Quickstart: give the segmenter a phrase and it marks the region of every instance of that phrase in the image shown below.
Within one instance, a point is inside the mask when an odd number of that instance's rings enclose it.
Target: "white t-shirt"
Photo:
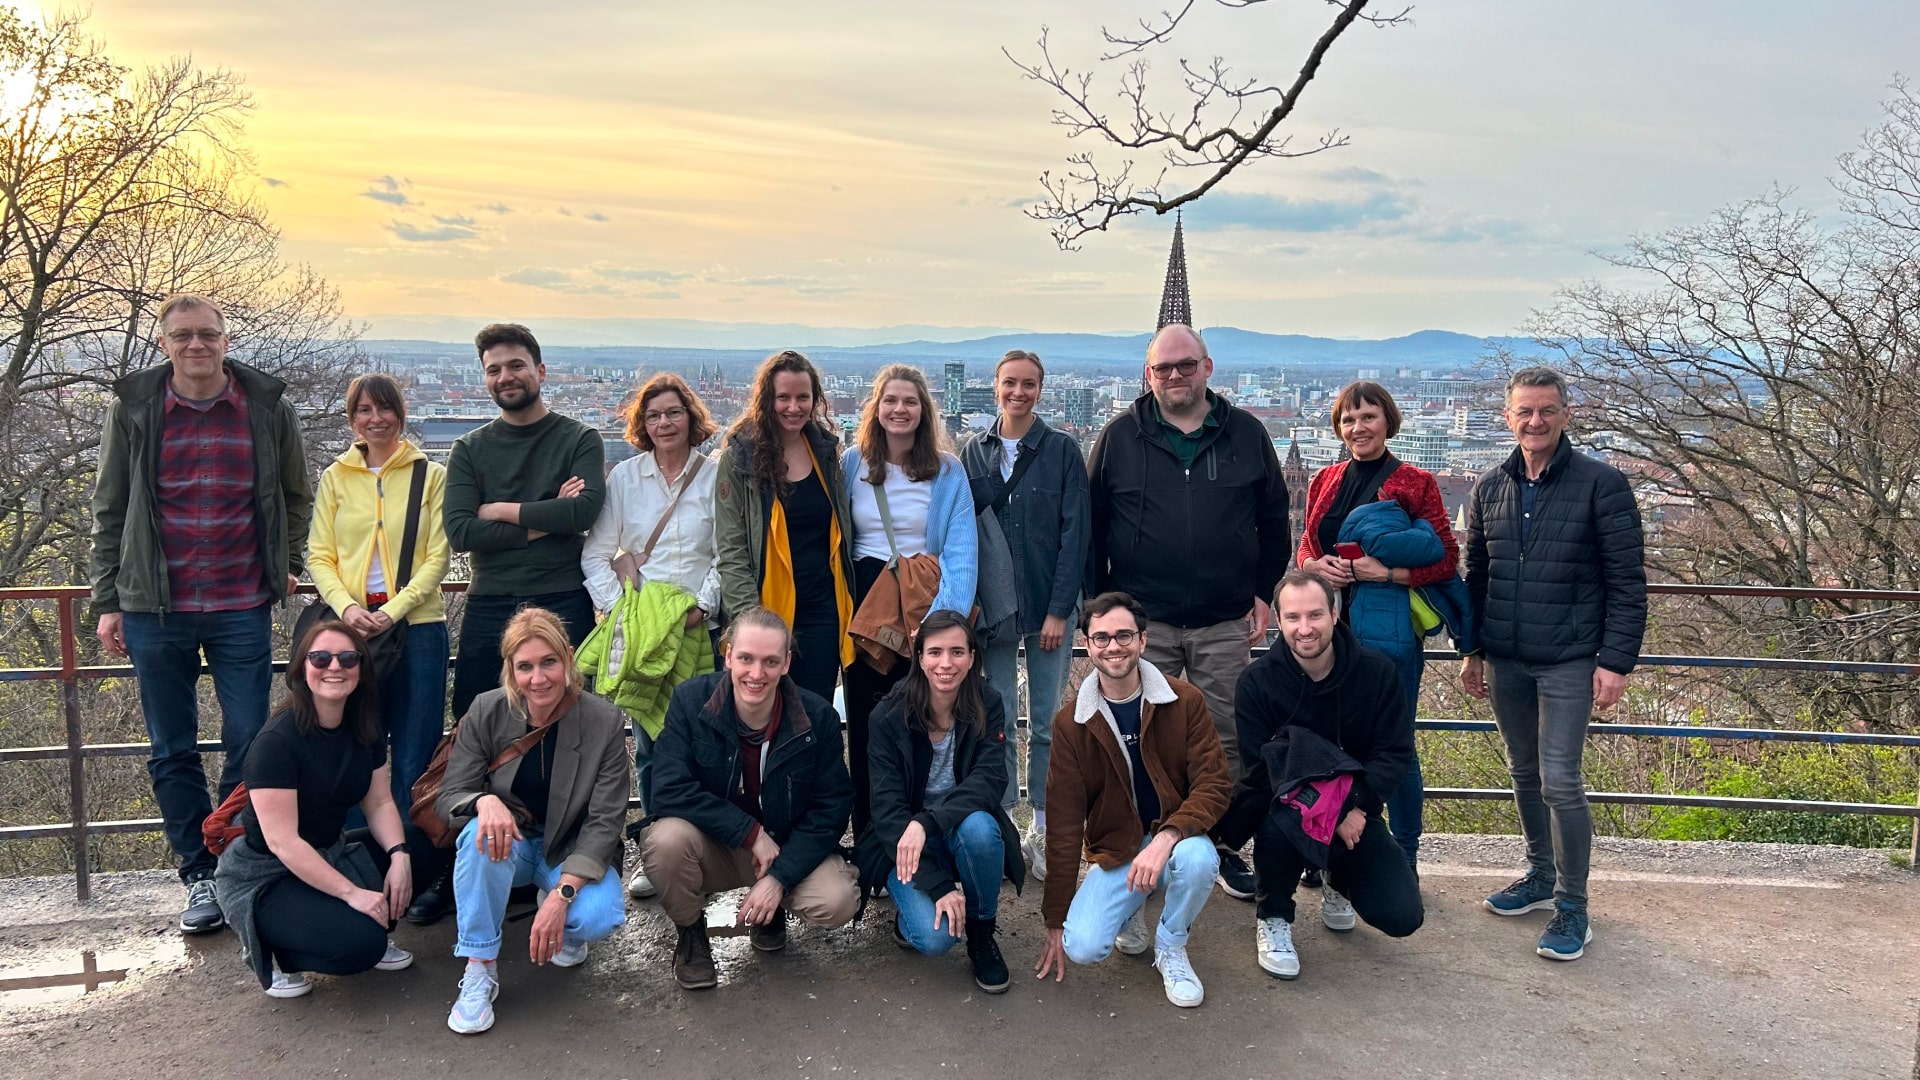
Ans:
[[[1001,465],[1003,480],[1010,480],[1017,457],[1020,440],[1016,438],[1009,438],[1002,436],[1000,440],[1004,449]]]
[[[377,543],[370,557],[365,591],[369,595],[390,593]],[[381,472],[381,467],[368,466],[368,470],[374,474],[377,482]],[[404,514],[406,505],[404,494],[398,505]],[[395,541],[396,547],[400,541],[396,535]]]
[[[934,480],[916,482],[908,480],[903,468],[888,465],[885,484],[896,541],[901,557],[929,553],[927,526]],[[873,487],[866,478],[871,474],[863,458],[857,474],[850,484],[854,555],[856,559],[869,557],[884,560],[891,555]]]

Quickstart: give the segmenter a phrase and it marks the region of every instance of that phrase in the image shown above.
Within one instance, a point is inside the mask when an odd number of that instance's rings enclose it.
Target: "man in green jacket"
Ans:
[[[203,297],[180,294],[160,308],[158,344],[168,361],[118,379],[103,427],[93,511],[92,592],[99,640],[108,654],[131,657],[152,748],[148,766],[165,831],[189,895],[179,925],[185,933],[211,932],[225,924],[212,883],[216,860],[203,844],[201,824],[212,808],[200,754],[196,687],[203,653],[221,706],[224,761],[218,791],[223,800],[240,781],[247,748],[267,718],[271,679],[271,604],[286,599],[301,572],[313,499],[296,412],[284,398],[285,382],[227,358],[229,342],[221,309]]]

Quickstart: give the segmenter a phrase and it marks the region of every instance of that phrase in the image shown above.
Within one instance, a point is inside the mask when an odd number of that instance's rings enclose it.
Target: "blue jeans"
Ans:
[[[1114,940],[1125,922],[1146,903],[1149,893],[1128,891],[1127,880],[1130,865],[1110,870],[1096,865],[1090,867],[1071,903],[1064,925],[1063,943],[1066,956],[1077,964],[1093,964],[1104,960],[1112,951]],[[1202,835],[1177,842],[1155,888],[1167,890],[1162,914],[1156,928],[1156,943],[1162,946],[1185,947],[1192,925],[1211,893],[1219,865],[1219,855],[1212,840]],[[1142,838],[1143,850],[1150,838]]]
[[[1530,872],[1555,883],[1555,900],[1585,911],[1593,826],[1582,773],[1582,756],[1591,712],[1594,657],[1554,664],[1532,664],[1517,660],[1488,658],[1486,677],[1497,726],[1505,743],[1514,792],[1527,847]]]
[[[965,896],[966,917],[972,921],[996,918],[1001,881],[1005,874],[1005,839],[994,815],[976,810],[945,836],[928,836],[921,858],[940,857],[956,866],[959,883]],[[889,872],[887,884],[898,911],[901,932],[917,951],[928,956],[943,955],[960,939],[963,927],[935,926],[935,901],[931,896]]]
[[[270,604],[248,610],[220,612],[124,613],[124,636],[139,688],[141,706],[152,746],[148,767],[168,843],[179,860],[182,881],[211,876],[217,863],[202,839],[202,822],[212,808],[200,752],[197,686],[203,650],[222,713],[221,737],[224,759],[217,793],[223,800],[242,779],[246,750],[267,719],[272,673]]]
[[[1402,850],[1409,865],[1416,865],[1423,828],[1424,781],[1417,750],[1399,786],[1385,797],[1386,818],[1392,837]],[[1424,671],[1424,660],[1420,643],[1416,642],[1410,647],[1403,641],[1387,643],[1360,638],[1362,644],[1381,652],[1393,660],[1399,673],[1403,691],[1406,721],[1410,726],[1417,715],[1420,687]]]
[[[1025,645],[1029,707],[1028,765],[1026,773],[1029,804],[1037,811],[1044,810],[1053,718],[1060,705],[1072,657],[1071,640],[1063,641],[1060,648],[1050,651],[1040,648],[1040,635],[1036,632],[1017,641],[991,645],[983,649],[986,678],[1001,695],[1005,708],[1009,783],[1002,806],[1011,810],[1018,802],[1020,774],[1016,733],[1019,702],[1017,672],[1019,645]]]
[[[510,889],[532,883],[549,892],[558,887],[562,868],[545,864],[543,838],[537,830],[523,829],[523,839],[515,842],[508,858],[496,862],[477,850],[478,819],[464,827],[456,843],[453,876],[458,928],[455,956],[472,959],[497,960]],[[569,907],[562,940],[568,945],[603,940],[625,922],[625,898],[618,873],[611,866],[599,881],[582,886]]]
[[[410,624],[401,660],[379,687],[382,722],[389,732],[393,794],[402,819],[406,820],[411,804],[411,786],[426,770],[445,730],[446,701],[449,646],[445,621]]]

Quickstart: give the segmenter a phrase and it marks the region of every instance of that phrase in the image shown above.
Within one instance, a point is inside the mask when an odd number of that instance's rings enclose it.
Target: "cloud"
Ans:
[[[529,267],[501,275],[500,280],[504,282],[546,289],[570,291],[572,287],[572,279],[570,274],[564,271]]]
[[[694,275],[687,273],[663,270],[599,266],[591,267],[591,272],[600,277],[615,280],[648,282],[658,284],[675,284],[691,280]]]
[[[480,206],[478,209],[501,215],[506,215],[514,212],[514,208],[503,203],[494,203]]]
[[[585,215],[586,220],[597,222],[606,222],[610,220],[605,213],[595,212]]]
[[[568,208],[563,206],[557,208],[556,212],[561,216],[568,217],[574,216],[572,211]]]
[[[1243,228],[1300,233],[1314,233],[1354,230],[1373,223],[1401,221],[1415,209],[1414,201],[1402,194],[1381,189],[1356,200],[1296,199],[1285,196],[1225,191],[1212,193],[1191,205],[1185,225],[1195,232],[1229,228]]]
[[[476,222],[474,218],[462,215],[445,216],[433,215],[433,220],[443,226],[466,227],[474,226]]]
[[[267,176],[263,176],[261,181],[271,188],[283,188],[292,186],[288,182],[274,177]]]
[[[643,294],[643,299],[664,301],[677,300],[681,298],[681,293],[670,290],[658,290]]]
[[[442,242],[471,239],[476,236],[475,230],[466,226],[444,224],[434,228],[422,228],[407,222],[395,220],[388,227],[399,239],[409,242]]]
[[[1388,186],[1394,182],[1388,177],[1378,171],[1356,166],[1348,166],[1331,170],[1324,174],[1327,179],[1343,183],[1355,183],[1376,186]]]
[[[391,175],[385,175],[375,180],[369,189],[360,193],[363,197],[401,207],[411,204],[410,198],[403,189],[412,187],[412,181],[397,179]]]

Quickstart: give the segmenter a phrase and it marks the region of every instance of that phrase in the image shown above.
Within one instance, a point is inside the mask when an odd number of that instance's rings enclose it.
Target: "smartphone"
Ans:
[[[1334,553],[1337,557],[1351,561],[1365,557],[1365,552],[1357,543],[1340,543],[1335,546]]]

